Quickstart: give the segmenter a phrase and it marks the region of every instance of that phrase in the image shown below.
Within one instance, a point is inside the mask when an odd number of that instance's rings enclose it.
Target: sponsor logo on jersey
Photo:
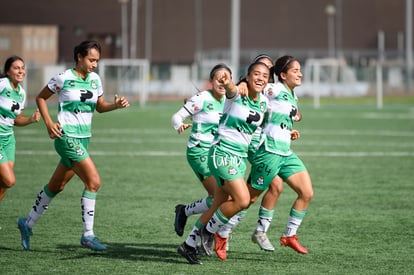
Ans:
[[[270,88],[268,90],[268,95],[271,95],[269,96],[273,95],[273,90],[274,89]]]
[[[199,110],[199,107],[195,104],[194,103],[191,107],[193,111],[195,111]]]

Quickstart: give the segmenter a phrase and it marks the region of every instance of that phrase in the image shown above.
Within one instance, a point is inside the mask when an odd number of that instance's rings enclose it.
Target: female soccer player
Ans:
[[[202,215],[195,225],[185,242],[178,247],[177,251],[181,256],[185,257],[190,264],[202,264],[196,255],[196,246],[200,238],[202,248],[207,255],[212,255],[213,234],[221,227],[228,222],[231,217],[242,210],[246,209],[250,203],[249,191],[244,178],[248,148],[254,132],[260,126],[267,108],[268,99],[260,94],[267,84],[269,77],[269,68],[260,61],[249,65],[247,77],[248,87],[248,96],[241,96],[228,73],[224,73],[220,80],[226,89],[226,99],[223,116],[220,122],[217,135],[209,152],[208,163],[210,169],[216,179],[217,187],[214,193],[214,199],[212,207]]]
[[[251,172],[250,193],[252,197],[256,197],[265,190],[274,179],[279,176],[296,192],[298,196],[292,206],[285,231],[280,239],[281,245],[288,246],[292,248],[299,253],[307,254],[308,250],[299,243],[297,235],[297,231],[305,216],[310,202],[313,196],[313,190],[310,176],[304,164],[294,152],[290,149],[291,140],[299,138],[299,133],[293,129],[293,124],[298,114],[297,98],[293,89],[301,84],[302,75],[300,63],[293,56],[283,56],[277,60],[274,67],[275,73],[278,78],[279,82],[274,84],[269,84],[264,91],[269,100],[269,115],[264,123],[263,132],[265,138],[254,157]]]
[[[258,215],[258,221],[255,229],[250,239],[255,243],[257,243],[262,250],[273,252],[275,249],[268,237],[267,233],[273,218],[275,210],[274,209],[280,195],[283,189],[283,180],[277,175],[271,182],[262,199]],[[246,210],[243,210],[230,219],[231,220],[214,235],[215,241],[215,249],[218,256],[224,260],[226,257],[226,251],[228,248],[228,242],[229,236],[235,226],[239,223],[246,213]],[[261,140],[261,127],[253,136],[249,149],[248,159],[251,164]],[[269,55],[261,54],[256,56],[253,62],[259,61],[267,65],[270,69],[271,73],[268,85],[272,86],[274,82],[273,72],[274,73],[273,61]],[[243,78],[238,86],[241,94],[247,94],[247,88],[245,80]],[[300,121],[302,117],[299,110],[294,118],[294,121]],[[254,203],[258,197],[253,197],[251,203]],[[250,178],[246,181],[250,184]]]
[[[212,88],[198,93],[187,100],[183,107],[176,113],[172,117],[172,125],[176,131],[180,134],[186,129],[191,127],[191,133],[187,145],[187,160],[189,164],[207,192],[209,196],[185,205],[180,204],[176,206],[175,211],[176,213],[174,227],[177,235],[182,236],[184,232],[184,229],[188,216],[205,212],[212,204],[216,182],[207,165],[208,152],[217,130],[220,118],[223,113],[225,88],[218,80],[224,70],[231,74],[231,70],[224,64],[218,64],[211,69],[209,80]],[[191,116],[192,124],[187,124],[183,122]]]
[[[274,247],[271,243],[266,234],[272,220],[274,211],[274,207],[283,189],[283,181],[277,176],[272,182],[263,197],[262,200],[258,215],[258,222],[256,230],[252,234],[251,239],[253,242],[258,244],[260,248],[266,251],[274,251]],[[229,246],[228,242],[230,235],[235,227],[239,224],[246,214],[247,210],[242,210],[230,219],[228,223],[221,228],[214,236],[215,242],[215,250],[218,256],[222,259],[226,259],[227,250]],[[251,163],[260,141],[261,137],[261,127],[259,127],[253,135],[252,140],[249,146],[248,155],[248,161]],[[269,79],[268,83],[274,83],[273,72],[273,61],[270,56],[264,54],[260,54],[254,58],[253,62],[263,62],[270,70]],[[246,95],[248,94],[248,89],[246,80],[244,77],[240,82],[238,86],[241,94]]]
[[[81,199],[83,231],[80,241],[81,245],[94,250],[105,250],[106,246],[101,243],[93,231],[96,197],[101,184],[100,176],[94,163],[88,153],[88,147],[91,135],[91,127],[92,117],[95,110],[100,113],[130,106],[126,98],[115,96],[113,103],[104,101],[101,78],[94,72],[100,59],[101,47],[96,41],[85,41],[74,47],[74,59],[76,64],[75,68],[67,70],[53,77],[37,96],[36,101],[45,124],[50,138],[54,139],[55,149],[61,158],[49,182],[42,188],[37,196],[34,204],[27,217],[18,219],[18,225],[21,235],[21,242],[24,249],[30,250],[30,239],[33,227],[56,195],[61,192],[75,174],[84,182],[84,188]],[[47,101],[52,95],[57,95],[59,103],[57,122],[53,121],[49,113]]]
[[[23,116],[23,112],[26,102],[26,93],[21,84],[25,77],[26,73],[25,64],[22,58],[17,56],[11,56],[6,61],[4,65],[4,74],[0,75],[0,201],[3,199],[8,189],[14,186],[16,180],[14,172],[15,153],[16,143],[13,128],[14,125],[19,126],[25,126],[32,123],[38,122],[40,119],[40,114],[38,110],[33,113],[31,117],[27,117]]]

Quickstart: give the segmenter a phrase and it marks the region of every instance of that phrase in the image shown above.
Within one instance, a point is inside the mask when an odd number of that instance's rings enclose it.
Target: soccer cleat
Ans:
[[[266,232],[256,231],[252,234],[251,239],[253,243],[257,243],[262,250],[270,252],[274,252],[275,250],[274,246],[273,246],[268,238]]]
[[[197,252],[196,248],[189,246],[184,242],[177,248],[177,253],[186,258],[189,264],[200,264],[201,266],[202,262],[197,258]]]
[[[224,238],[222,237],[217,233],[214,234],[215,251],[219,259],[220,258],[222,260],[226,260],[227,256],[227,251],[226,249],[228,241],[228,238]]]
[[[94,235],[90,236],[86,236],[88,237],[82,236],[80,240],[80,244],[85,247],[92,249],[90,250],[101,251],[106,250],[106,246],[101,243],[98,238]]]
[[[196,255],[203,256],[208,256],[203,249],[203,248],[200,247],[202,246],[198,246],[194,249],[196,249]]]
[[[178,236],[183,236],[185,226],[187,221],[187,217],[185,213],[185,205],[179,204],[175,206],[175,216],[174,229]]]
[[[214,237],[213,233],[209,232],[206,228],[206,226],[204,226],[199,229],[199,232],[201,240],[201,248],[203,249],[207,256],[211,256],[213,255],[213,251],[212,247],[213,245]]]
[[[19,218],[17,224],[21,234],[21,243],[23,247],[25,250],[29,250],[30,248],[30,237],[32,234],[32,229],[27,226],[25,218]]]
[[[299,243],[298,238],[295,234],[294,236],[282,236],[280,239],[280,243],[281,245],[290,247],[296,251],[297,252],[303,254],[307,254],[308,252],[308,250]]]

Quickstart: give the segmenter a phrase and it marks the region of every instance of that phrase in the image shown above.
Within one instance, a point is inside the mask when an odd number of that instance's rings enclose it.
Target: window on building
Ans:
[[[25,36],[24,41],[24,48],[26,51],[30,51],[31,49],[31,37],[29,36]]]
[[[39,41],[38,37],[33,37],[33,49],[34,51],[38,51],[39,47]]]
[[[9,50],[10,48],[10,38],[7,36],[0,36],[0,50]]]
[[[41,38],[41,50],[46,52],[48,50],[47,43],[48,45],[47,41],[47,37],[43,36]]]

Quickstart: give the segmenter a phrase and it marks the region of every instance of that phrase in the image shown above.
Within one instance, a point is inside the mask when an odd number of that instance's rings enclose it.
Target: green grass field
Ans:
[[[414,198],[414,97],[385,98],[383,110],[376,109],[374,99],[367,98],[345,99],[323,99],[320,110],[313,109],[310,98],[301,100],[301,108],[304,118],[297,126],[302,138],[294,142],[294,149],[307,165],[312,177],[315,194],[307,215],[299,231],[300,240],[310,251],[308,255],[298,255],[292,249],[276,245],[286,223],[289,210],[296,195],[287,185],[277,205],[275,217],[268,233],[276,248],[275,253],[265,253],[249,240],[255,227],[259,203],[252,205],[245,218],[233,233],[227,260],[223,262],[216,257],[202,257],[203,266],[188,265],[185,259],[177,255],[176,250],[196,221],[196,217],[189,218],[184,237],[178,237],[173,230],[174,206],[178,203],[188,203],[203,197],[205,193],[186,162],[185,149],[188,133],[178,136],[170,124],[170,117],[181,106],[181,102],[153,103],[142,109],[137,102],[127,109],[103,114],[96,114],[90,152],[100,172],[103,185],[98,196],[95,220],[95,232],[108,247],[106,252],[93,252],[80,246],[79,241],[82,231],[80,199],[83,188],[81,181],[75,177],[56,198],[34,228],[30,251],[24,251],[20,244],[20,236],[16,223],[17,217],[27,215],[40,188],[46,184],[54,169],[58,159],[43,123],[16,129],[17,148],[15,169],[17,182],[0,204],[0,274],[326,274],[412,274],[414,270]]]

